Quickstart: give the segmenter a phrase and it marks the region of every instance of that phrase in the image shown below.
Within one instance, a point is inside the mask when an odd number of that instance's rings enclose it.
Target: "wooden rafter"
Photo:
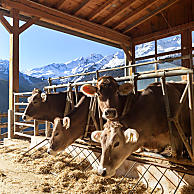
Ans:
[[[36,17],[34,17],[30,19],[24,24],[19,28],[19,33],[21,33],[31,26],[32,25],[37,21],[40,19]]]
[[[108,41],[111,43],[119,44],[125,44],[127,47],[130,43],[130,39],[131,40],[129,37],[111,29],[91,22],[85,20],[68,14],[48,7],[28,0],[13,0],[15,1],[8,0],[4,1],[0,0],[1,5],[5,8],[9,9],[13,8],[17,8],[19,9],[21,13],[25,13],[29,15],[41,18],[42,21],[48,22],[52,24],[64,27],[70,30],[74,30],[74,31],[88,35],[92,37],[98,38],[103,40]]]
[[[124,33],[127,33],[128,32],[137,26],[146,21],[155,15],[166,9],[178,1],[180,0],[170,0],[160,6],[156,9],[153,10],[153,11],[139,19],[134,22],[124,29]]]
[[[175,35],[180,33],[184,30],[189,29],[194,30],[194,22],[190,22],[185,24],[175,26],[170,28],[171,29],[166,29],[161,31],[155,32],[147,35],[134,38],[133,37],[133,42],[136,44],[140,44],[146,42],[148,42],[154,39],[158,39],[165,38],[165,37]]]
[[[88,3],[90,0],[86,0],[82,1],[82,2],[73,12],[74,15],[78,15],[81,9],[85,7]]]
[[[91,21],[93,20],[99,15],[106,9],[111,6],[111,3],[116,0],[107,0],[107,2],[106,0],[104,4],[103,4],[95,11],[88,17],[88,20]]]
[[[110,21],[123,12],[127,9],[128,9],[128,8],[132,3],[136,1],[137,0],[130,0],[128,1],[122,5],[112,13],[111,12],[111,16],[107,16],[106,19],[105,17],[103,21],[101,21],[102,26],[103,25],[105,25]]]
[[[120,26],[128,20],[130,20],[130,18],[135,16],[136,15],[152,6],[154,3],[158,1],[159,0],[148,0],[139,7],[133,11],[126,15],[122,18],[120,20],[118,23],[114,24],[114,26],[111,26],[115,29],[118,29]]]
[[[0,12],[0,21],[2,24],[10,34],[13,32],[13,28],[12,27],[9,23]]]
[[[65,1],[66,0],[60,0],[52,7],[59,9],[61,9]]]

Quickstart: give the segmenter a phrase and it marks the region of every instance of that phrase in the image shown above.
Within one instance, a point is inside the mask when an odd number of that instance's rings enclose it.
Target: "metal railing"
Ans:
[[[21,93],[14,93],[14,135],[22,136],[25,137],[29,138],[36,135],[40,135],[39,134],[44,132],[44,129],[40,130],[39,129],[39,125],[41,124],[45,124],[45,122],[41,122],[36,120],[30,121],[23,121],[21,118],[25,109],[28,104],[26,100],[28,97],[32,95],[32,92],[25,92]]]

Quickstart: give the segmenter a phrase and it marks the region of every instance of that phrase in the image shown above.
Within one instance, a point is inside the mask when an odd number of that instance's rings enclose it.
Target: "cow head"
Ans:
[[[121,115],[123,108],[120,100],[120,96],[127,95],[133,90],[133,85],[130,83],[125,83],[121,85],[118,85],[116,81],[113,77],[109,76],[103,76],[98,79],[96,87],[89,84],[86,84],[81,87],[81,91],[86,95],[90,97],[97,95],[100,108],[103,113],[103,117],[106,119],[110,120],[114,120],[118,118],[119,115]]]
[[[38,89],[34,89],[32,92],[32,96],[28,97],[28,103],[29,103],[26,108],[22,116],[22,119],[28,121],[34,119],[34,116],[38,114],[41,110],[39,109],[41,109],[41,105],[46,101],[47,97],[48,96],[44,93],[42,93],[42,91]]]
[[[47,152],[50,154],[55,154],[60,151],[64,150],[66,147],[72,143],[73,143],[72,141],[71,134],[70,130],[68,130],[70,126],[70,121],[69,117],[64,117],[63,119],[57,118],[55,118],[54,122],[52,135],[50,140],[50,144]]]
[[[102,175],[102,176],[106,176],[109,177],[114,175],[116,171],[130,154],[138,149],[138,141],[139,135],[137,131],[133,129],[130,129],[124,130],[122,125],[118,122],[114,121],[108,121],[104,126],[104,130],[102,131],[98,131],[92,132],[91,137],[93,141],[101,143],[102,151],[101,159],[99,168],[98,169],[98,173]]]

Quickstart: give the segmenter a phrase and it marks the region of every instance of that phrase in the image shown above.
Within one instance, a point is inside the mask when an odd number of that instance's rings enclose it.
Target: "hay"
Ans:
[[[26,173],[29,172],[33,173],[34,175],[38,175],[40,178],[35,185],[29,185],[30,188],[36,192],[59,193],[86,193],[90,194],[103,193],[108,193],[112,194],[121,193],[128,193],[133,186],[137,181],[136,179],[126,178],[120,183],[122,177],[118,177],[106,178],[100,176],[93,170],[84,171],[90,164],[87,160],[79,159],[80,160],[74,159],[66,153],[61,153],[56,156],[51,156],[46,153],[46,149],[38,149],[34,154],[29,153],[23,156],[22,153],[26,152],[26,146],[15,148],[11,147],[10,150],[8,147],[0,148],[0,150],[2,153],[8,160],[13,162],[16,166],[20,164],[24,167]],[[149,188],[146,190],[145,186],[140,182],[133,192],[139,194],[148,193],[150,192]],[[1,171],[0,176],[1,178]]]

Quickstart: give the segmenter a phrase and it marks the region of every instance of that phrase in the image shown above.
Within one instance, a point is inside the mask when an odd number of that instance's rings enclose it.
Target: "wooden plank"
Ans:
[[[0,128],[7,128],[8,127],[8,123],[0,123]]]
[[[1,13],[0,16],[0,21],[2,24],[6,29],[9,33],[12,33],[13,30],[11,25],[9,23],[4,17]]]
[[[40,19],[38,17],[34,17],[30,19],[24,24],[19,28],[19,32],[20,34],[32,25],[37,21]]]
[[[106,17],[106,19],[105,17],[101,23],[103,25],[105,25],[110,21],[123,12],[127,9],[128,9],[128,8],[132,3],[133,5],[133,2],[137,1],[135,0],[128,0],[127,2],[122,5],[112,13],[110,14],[112,15]]]
[[[99,15],[106,9],[111,6],[111,5],[114,0],[106,0],[104,4],[103,4],[97,9],[95,9],[97,10],[93,12],[93,14],[88,17],[88,20],[91,21],[93,20]]]
[[[122,17],[118,23],[114,24],[114,26],[112,26],[114,29],[118,29],[119,27],[120,26],[124,24],[127,20],[130,20],[130,18],[135,16],[136,15],[152,6],[152,5],[158,1],[159,0],[149,0],[147,1],[140,6],[138,8],[124,16],[125,17]]]
[[[91,1],[89,0],[85,0],[83,1],[82,1],[80,5],[79,4],[79,8],[78,6],[72,13],[75,15],[78,15],[80,11],[81,10]]]
[[[0,113],[0,117],[8,117],[8,113]]]
[[[93,23],[92,23],[88,21],[71,15],[39,4],[28,0],[16,0],[14,1],[8,0],[2,2],[2,6],[8,9],[15,8],[19,8],[19,10],[23,13],[34,16],[39,17],[44,21],[60,26],[65,27],[68,29],[76,31],[93,37],[108,41],[113,43],[129,45],[130,41],[129,37],[109,28]]]
[[[66,0],[60,0],[55,4],[57,5],[54,5],[55,8],[60,9],[62,8],[64,3]]]
[[[13,20],[13,32],[14,33],[10,34],[10,54],[9,71],[9,108],[10,110],[14,110],[14,92],[19,92],[19,11],[15,9],[12,9],[11,12],[12,18],[13,16],[12,22]]]
[[[128,32],[137,26],[146,21],[157,14],[166,9],[178,1],[180,0],[170,0],[160,6],[159,7],[148,14],[137,20],[125,28],[123,32],[126,33]]]

